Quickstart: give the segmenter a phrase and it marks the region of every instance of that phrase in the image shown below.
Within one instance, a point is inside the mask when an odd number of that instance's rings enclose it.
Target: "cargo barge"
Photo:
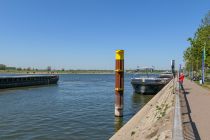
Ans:
[[[131,78],[131,83],[133,87],[134,91],[134,93],[149,94],[149,95],[158,93],[166,84],[166,81],[160,78],[133,78],[132,80]]]
[[[57,84],[58,80],[59,80],[59,76],[57,75],[20,75],[16,76],[0,76],[0,89],[13,88],[18,87],[33,86],[42,85]]]
[[[146,77],[148,78],[141,77],[143,78],[139,77],[133,78],[131,79],[131,83],[133,87],[135,93],[148,94],[155,94],[159,92],[166,84],[168,84],[173,77],[172,73],[167,72],[167,73],[165,72],[163,73],[162,73],[157,77]]]

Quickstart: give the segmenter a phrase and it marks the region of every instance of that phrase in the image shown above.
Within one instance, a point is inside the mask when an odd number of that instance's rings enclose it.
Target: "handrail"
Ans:
[[[175,93],[175,103],[174,118],[173,133],[173,140],[184,140],[183,133],[182,123],[181,114],[181,109],[180,102],[179,93],[180,95],[179,89],[176,90],[179,91]],[[177,88],[179,88],[179,84],[177,81]]]

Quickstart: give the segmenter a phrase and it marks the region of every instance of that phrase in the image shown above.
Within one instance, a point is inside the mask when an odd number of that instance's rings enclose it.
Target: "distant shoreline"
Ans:
[[[58,74],[62,75],[63,73],[63,75],[68,74],[115,74],[114,70],[69,70],[63,71],[59,70],[49,71],[40,70],[36,71],[30,70],[31,71],[23,70],[0,70],[0,74],[38,74],[36,75],[41,74]],[[159,71],[147,72],[149,73],[145,72],[141,72],[135,73],[135,71],[128,70],[126,71],[125,72],[125,73],[130,74],[158,74],[162,72],[164,71]]]
[[[23,71],[13,70],[0,70],[0,74],[114,74],[114,71],[108,70],[79,70],[63,71],[56,71],[58,70],[52,71],[25,71],[21,70]]]

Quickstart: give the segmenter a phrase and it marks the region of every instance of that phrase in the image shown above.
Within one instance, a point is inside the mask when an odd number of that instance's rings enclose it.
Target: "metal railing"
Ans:
[[[176,91],[178,92],[175,92],[175,103],[174,118],[173,133],[173,140],[184,140],[183,131],[182,125],[181,112],[180,99],[179,94],[180,94],[179,90],[180,92],[179,88],[179,84],[177,81],[176,86],[177,90]]]

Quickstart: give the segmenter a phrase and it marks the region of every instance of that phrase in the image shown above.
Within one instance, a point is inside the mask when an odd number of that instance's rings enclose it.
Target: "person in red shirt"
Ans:
[[[185,92],[183,85],[184,78],[185,78],[183,73],[181,73],[179,77],[179,80],[180,88]]]

